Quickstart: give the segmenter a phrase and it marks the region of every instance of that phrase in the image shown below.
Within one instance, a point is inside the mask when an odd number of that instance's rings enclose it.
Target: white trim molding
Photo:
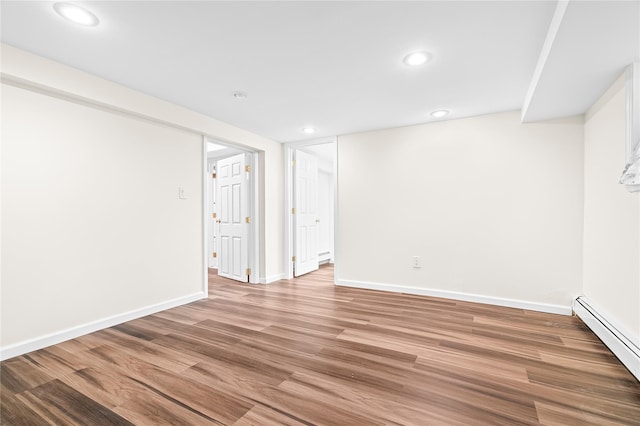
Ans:
[[[206,292],[198,292],[156,304],[126,312],[59,331],[35,338],[13,344],[0,348],[0,359],[1,361],[21,355],[69,340],[126,322],[162,311],[190,303],[199,300],[207,298]]]
[[[634,158],[634,154],[636,150],[638,143],[640,143],[640,62],[634,62],[625,68],[625,111],[626,131],[625,135],[626,149],[626,159],[629,164]]]
[[[596,306],[588,298],[581,296],[576,299],[574,303],[574,312],[613,353],[632,374],[640,381],[640,347],[632,341],[632,336],[615,323],[610,316]]]
[[[203,274],[202,291],[208,296],[209,287],[208,283],[209,243],[209,219],[209,207],[210,203],[209,196],[209,188],[210,182],[208,170],[207,145],[207,137],[203,135],[202,140],[202,195],[202,226],[203,231],[202,239],[203,261]]]
[[[391,284],[336,279],[336,285],[340,286],[353,287],[365,289],[385,291],[418,295],[422,295],[449,299],[508,307],[569,316],[573,314],[571,306],[567,306],[523,301],[521,300],[484,296],[475,294],[414,287]]]
[[[286,273],[281,273],[279,274],[274,275],[267,277],[261,277],[259,283],[262,284],[270,284],[277,281],[284,279],[286,279]]]
[[[624,170],[620,179],[620,183],[625,184],[626,188],[629,192],[635,193],[640,192],[640,89],[640,62],[636,62],[629,65],[625,71],[625,103],[626,110],[625,119],[626,123],[625,148],[626,153]]]

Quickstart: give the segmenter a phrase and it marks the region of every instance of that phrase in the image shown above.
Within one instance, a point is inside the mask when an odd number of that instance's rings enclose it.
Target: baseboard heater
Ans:
[[[604,315],[598,311],[588,299],[583,297],[579,297],[575,300],[574,307],[574,312],[602,341],[637,379],[640,381],[640,348],[623,333],[608,321]]]
[[[331,251],[324,251],[326,252],[319,253],[318,256],[319,260],[319,264],[323,264],[330,263],[331,259]]]

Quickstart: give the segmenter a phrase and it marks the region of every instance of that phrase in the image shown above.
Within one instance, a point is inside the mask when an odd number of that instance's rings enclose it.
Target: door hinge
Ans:
[[[251,275],[251,270],[252,269],[248,268],[246,270],[246,275],[249,275],[247,276]]]
[[[251,166],[249,165],[245,165],[245,170],[246,172],[250,172],[251,170]]]
[[[292,256],[292,262],[295,262],[296,260],[296,256]]]
[[[245,221],[247,224],[251,223],[250,217],[247,217],[246,216]]]
[[[212,179],[216,179],[216,173],[212,173]]]
[[[217,252],[213,252],[213,256],[212,254],[213,258],[217,258]]]
[[[294,160],[292,160],[292,167],[295,167],[296,161]]]
[[[291,209],[291,213],[294,214],[295,214],[295,207]]]

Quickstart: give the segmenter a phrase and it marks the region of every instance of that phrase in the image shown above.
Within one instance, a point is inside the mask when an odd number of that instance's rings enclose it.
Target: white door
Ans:
[[[318,181],[318,158],[297,149],[294,153],[295,164],[294,171],[294,181],[295,187],[293,201],[294,210],[293,215],[293,221],[295,234],[294,241],[295,245],[294,250],[294,276],[299,276],[317,270],[319,266],[318,259],[317,239],[318,225],[318,193],[317,189]]]
[[[248,215],[248,193],[249,173],[246,167],[247,162],[244,153],[218,161],[216,169],[216,201],[218,230],[217,245],[218,275],[247,283],[249,277],[248,265],[248,235],[250,219]]]

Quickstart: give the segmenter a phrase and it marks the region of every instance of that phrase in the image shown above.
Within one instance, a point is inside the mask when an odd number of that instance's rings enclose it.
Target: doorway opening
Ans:
[[[327,263],[334,264],[336,258],[335,243],[337,192],[336,178],[337,174],[337,142],[334,138],[285,144],[285,185],[286,203],[285,244],[286,274],[288,279],[300,276],[318,269],[320,265]]]
[[[242,282],[259,283],[259,221],[259,169],[258,152],[235,146],[204,137],[205,160],[204,171],[204,190],[205,244],[205,266],[207,278],[209,268],[217,270],[219,276]]]

